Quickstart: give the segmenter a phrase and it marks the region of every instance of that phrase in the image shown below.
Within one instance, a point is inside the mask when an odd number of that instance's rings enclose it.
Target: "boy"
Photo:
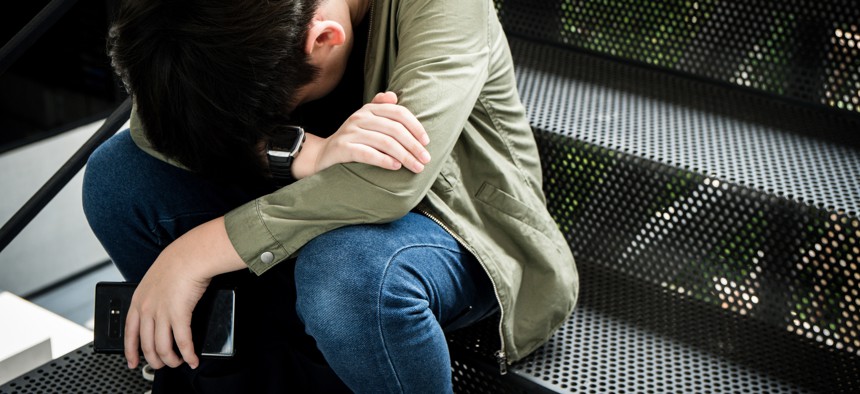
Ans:
[[[119,158],[131,145],[126,137],[122,150],[109,145],[90,161],[85,188],[86,212],[94,230],[128,280],[140,279],[126,324],[126,354],[131,368],[138,364],[138,345],[152,367],[198,366],[188,327],[193,307],[214,276],[248,267],[265,282],[267,271],[295,255],[296,308],[299,320],[338,377],[352,390],[396,392],[451,391],[450,361],[444,334],[499,312],[501,348],[496,354],[502,370],[542,344],[573,311],[579,283],[569,248],[545,208],[537,149],[516,90],[509,50],[491,1],[432,0],[126,1],[113,31],[112,58],[135,100],[131,139],[149,155],[130,165]],[[299,180],[273,192],[260,186],[267,177]],[[131,185],[150,184],[123,195],[113,185],[132,176]],[[295,122],[325,137],[309,136],[301,151],[302,130],[284,125]],[[270,311],[288,313],[288,306],[262,301]],[[355,110],[354,101],[369,103],[348,117],[342,110]],[[143,254],[147,260],[124,264]],[[345,119],[339,127],[325,124]]]

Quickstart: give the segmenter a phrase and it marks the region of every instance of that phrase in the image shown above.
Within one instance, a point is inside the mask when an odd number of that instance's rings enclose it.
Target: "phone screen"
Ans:
[[[198,351],[201,356],[222,357],[232,356],[235,352],[234,344],[235,324],[235,296],[233,290],[220,290],[215,292],[212,298],[203,303],[199,303],[192,318],[192,337],[199,337],[203,339]],[[195,316],[200,318],[195,320]]]

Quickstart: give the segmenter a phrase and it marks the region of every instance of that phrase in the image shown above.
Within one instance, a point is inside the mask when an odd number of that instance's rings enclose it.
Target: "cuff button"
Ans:
[[[265,264],[270,264],[274,261],[274,257],[273,253],[269,252],[265,252],[260,255],[260,257],[261,261]]]

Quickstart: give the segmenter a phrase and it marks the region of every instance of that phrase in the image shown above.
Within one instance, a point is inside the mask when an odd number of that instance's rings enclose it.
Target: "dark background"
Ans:
[[[0,153],[37,141],[104,117],[125,98],[125,94],[110,67],[105,48],[107,31],[114,4],[111,0],[99,1],[80,0],[73,7],[0,77]],[[5,44],[50,1],[44,0],[17,1],[15,7],[7,6],[0,14],[0,41]]]

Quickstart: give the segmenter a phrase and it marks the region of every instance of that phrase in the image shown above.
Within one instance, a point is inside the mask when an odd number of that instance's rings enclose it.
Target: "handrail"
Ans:
[[[125,122],[129,118],[131,110],[131,101],[128,97],[105,121],[102,125],[81,147],[9,220],[0,230],[0,252],[4,249],[60,191],[82,168],[92,153],[98,146],[112,136]],[[77,0],[51,0],[43,9],[0,49],[0,75],[1,75],[78,1]]]
[[[61,17],[78,1],[76,0],[53,0],[47,5],[26,25],[8,42],[0,49],[0,76],[40,37]]]
[[[131,98],[126,98],[124,102],[108,117],[102,125],[81,147],[15,214],[0,230],[0,252],[4,249],[23,229],[83,167],[89,157],[95,149],[114,134],[129,118],[131,110]]]

